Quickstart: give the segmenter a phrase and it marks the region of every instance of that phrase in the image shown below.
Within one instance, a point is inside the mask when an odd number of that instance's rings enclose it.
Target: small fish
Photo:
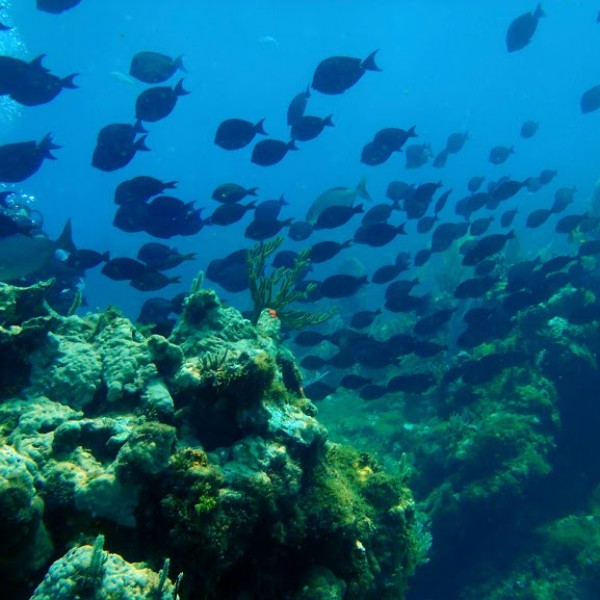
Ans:
[[[290,218],[282,221],[277,219],[262,220],[260,221],[253,220],[247,227],[243,236],[256,241],[262,241],[270,238],[278,234],[282,228],[291,226],[294,218]]]
[[[485,180],[485,176],[474,176],[469,179],[468,186],[467,186],[469,192],[474,193],[478,191]]]
[[[375,384],[368,384],[361,388],[358,395],[361,399],[369,401],[378,399],[382,397],[388,393],[388,390],[386,386]]]
[[[396,226],[386,223],[377,223],[370,225],[362,225],[354,232],[354,242],[368,245],[372,247],[380,247],[389,243],[398,235],[406,235],[405,228],[405,224]]]
[[[329,339],[329,336],[316,331],[302,331],[296,335],[293,341],[297,345],[303,347],[313,347]]]
[[[234,183],[226,183],[218,186],[212,193],[211,198],[219,202],[228,204],[231,203],[235,203],[240,201],[248,195],[257,196],[256,192],[259,188],[258,187],[246,188]]]
[[[27,179],[36,173],[46,159],[56,160],[50,151],[61,148],[55,145],[50,134],[48,134],[38,143],[33,141],[8,144],[0,146],[0,182],[9,183],[17,183]]]
[[[303,116],[297,120],[291,128],[291,138],[294,140],[305,141],[309,141],[316,138],[321,133],[325,127],[334,127],[334,124],[332,120],[333,115],[329,115],[328,117],[322,118],[315,116]]]
[[[413,353],[417,356],[423,358],[430,358],[438,355],[443,352],[447,350],[447,346],[428,340],[417,340],[414,344],[413,349]]]
[[[313,225],[305,221],[296,221],[291,224],[288,230],[288,237],[295,241],[303,241],[307,239],[312,234],[313,230]]]
[[[431,247],[431,252],[439,253],[445,251],[451,246],[453,242],[464,236],[468,232],[469,224],[468,222],[450,223],[443,223],[437,226],[432,234]]]
[[[407,147],[405,155],[406,157],[406,161],[405,165],[407,169],[412,169],[421,167],[427,163],[432,156],[431,147],[429,144],[414,144]]]
[[[273,268],[279,268],[281,267],[289,269],[295,268],[294,267],[299,255],[297,252],[290,250],[282,250],[277,253],[274,257],[272,263]]]
[[[288,143],[279,140],[267,139],[259,142],[254,146],[251,158],[252,163],[262,166],[270,166],[276,164],[282,160],[289,151],[295,151],[299,149],[295,146],[294,140],[290,140]]]
[[[154,196],[161,194],[167,189],[175,189],[178,182],[174,181],[164,182],[151,176],[138,176],[120,183],[115,190],[114,200],[115,204],[122,205],[130,203],[141,203],[145,202]]]
[[[560,256],[554,257],[545,262],[539,267],[538,272],[544,276],[548,274],[562,269],[567,266],[573,262],[578,260],[581,255],[581,246],[579,256]]]
[[[455,288],[454,297],[462,299],[472,298],[476,298],[480,297],[492,289],[497,282],[497,278],[489,276],[484,277],[479,277],[467,279],[463,281]]]
[[[362,203],[354,206],[337,205],[329,206],[320,213],[314,225],[314,230],[327,229],[331,229],[339,227],[345,224],[356,214],[363,213],[364,211]]]
[[[38,0],[36,5],[39,10],[53,14],[59,14],[76,6],[82,1],[80,0]]]
[[[546,16],[540,4],[537,5],[535,11],[522,14],[511,22],[506,35],[506,45],[508,52],[514,52],[522,49],[529,44],[537,28],[539,18]]]
[[[288,107],[287,114],[287,125],[291,127],[298,123],[305,113],[307,103],[310,96],[310,86],[307,86],[306,90],[299,93],[293,98]]]
[[[145,83],[151,84],[162,83],[168,80],[178,70],[186,72],[181,56],[174,59],[163,54],[148,51],[138,53],[133,57],[130,68],[130,75],[136,79]]]
[[[399,128],[385,128],[378,131],[373,138],[373,143],[384,150],[391,152],[400,152],[405,143],[409,138],[418,137],[416,130],[416,126],[413,126],[407,130]]]
[[[418,320],[413,327],[413,333],[420,336],[433,335],[440,329],[447,324],[457,309],[454,307],[452,308],[439,310],[432,314]]]
[[[44,69],[30,66],[23,74],[15,85],[12,86],[9,96],[13,100],[24,106],[38,106],[48,103],[58,96],[63,89],[77,89],[78,86],[74,83],[74,79],[78,74],[72,74],[63,78],[60,78],[48,72]]]
[[[313,202],[309,208],[306,215],[306,221],[312,224],[315,223],[320,213],[330,206],[353,206],[358,197],[368,200],[372,200],[366,186],[366,179],[363,177],[358,183],[355,188],[339,187],[330,188],[318,196]]]
[[[542,184],[545,185],[549,184],[556,176],[559,172],[556,170],[549,169],[545,169],[540,173],[539,178]]]
[[[469,138],[468,132],[460,132],[451,134],[447,139],[446,146],[446,151],[450,154],[455,154],[459,152],[463,149],[464,145]]]
[[[129,164],[138,151],[149,151],[149,148],[145,145],[146,135],[144,135],[136,141],[135,138],[138,133],[144,133],[144,129],[139,122],[134,125],[122,124],[113,124],[103,127],[98,134],[91,165],[103,171],[111,171],[119,169]]]
[[[536,228],[544,224],[553,213],[552,209],[545,209],[541,208],[543,209],[538,209],[529,214],[524,225],[528,228]]]
[[[347,389],[355,390],[365,386],[371,383],[371,380],[362,376],[354,374],[347,374],[340,380],[339,385]]]
[[[147,270],[139,276],[135,277],[130,280],[130,286],[140,291],[147,292],[160,290],[171,284],[180,283],[181,277],[179,276],[169,277],[163,273],[151,270]]]
[[[580,108],[582,113],[585,114],[593,112],[600,108],[600,85],[596,85],[589,89],[581,96],[580,103]]]
[[[104,262],[108,262],[110,259],[110,253],[107,251],[102,253],[89,249],[76,249],[75,251],[71,252],[65,261],[67,265],[77,271],[84,271],[95,267]]]
[[[427,262],[431,256],[432,252],[430,249],[424,248],[426,249],[419,250],[415,255],[414,262],[414,266],[420,267],[427,263]]]
[[[474,271],[476,276],[483,276],[490,275],[494,271],[498,264],[496,260],[492,259],[487,259],[482,261],[477,264]]]
[[[471,250],[465,254],[462,263],[465,266],[473,266],[487,258],[501,251],[509,240],[516,237],[513,229],[509,233],[505,234],[500,233],[492,234],[479,239]]]
[[[379,309],[370,311],[366,310],[360,311],[354,314],[350,322],[350,326],[355,329],[363,329],[370,326],[378,315],[382,314],[382,310],[380,307]]]
[[[449,197],[453,190],[449,189],[444,192],[438,199],[434,207],[434,214],[437,216],[444,208],[446,204]]]
[[[493,188],[493,189],[490,193],[493,199],[499,202],[501,202],[509,199],[516,195],[524,187],[526,187],[529,180],[527,179],[519,182],[519,181],[508,179],[503,181]]]
[[[447,149],[442,149],[435,157],[433,161],[432,166],[435,168],[442,168],[446,165],[447,159],[449,154]]]
[[[469,233],[472,236],[479,236],[484,234],[488,229],[490,225],[495,219],[492,215],[488,217],[481,218],[472,222],[470,226]]]
[[[403,271],[402,267],[395,264],[381,266],[374,272],[371,278],[371,283],[378,284],[385,284],[390,282],[396,278]]]
[[[344,249],[350,247],[352,244],[352,240],[348,240],[347,242],[341,243],[333,241],[324,241],[313,245],[310,249],[309,259],[313,263],[317,264],[325,262],[336,256],[340,252]]]
[[[137,259],[147,265],[150,270],[161,271],[177,267],[184,262],[190,260],[194,260],[197,256],[195,252],[184,254],[180,253],[177,249],[161,243],[150,242],[141,246],[137,254]]]
[[[262,220],[277,219],[283,207],[289,205],[283,194],[277,199],[273,199],[264,201],[258,204],[255,209],[254,216],[254,220]]]
[[[600,240],[596,239],[594,240],[590,240],[583,242],[580,246],[578,250],[578,256],[597,256],[600,252]]]
[[[136,119],[148,122],[156,122],[165,118],[173,111],[179,97],[190,93],[183,88],[183,79],[181,79],[174,88],[166,86],[154,87],[144,91],[138,97],[136,101]]]
[[[407,198],[411,194],[414,189],[413,185],[402,181],[393,181],[388,184],[386,191],[386,197],[393,201],[398,203]]]
[[[432,374],[422,373],[414,373],[409,375],[399,375],[391,378],[386,385],[388,392],[401,392],[417,394],[426,392],[430,388],[436,384],[435,378]]]
[[[103,267],[101,271],[104,275],[115,281],[121,281],[130,280],[143,275],[147,270],[147,266],[141,262],[133,259],[122,257],[109,260]]]
[[[574,214],[565,216],[558,220],[555,226],[555,231],[558,233],[569,233],[573,232],[576,228],[580,226],[583,221],[588,218],[588,212],[581,214]]]
[[[537,132],[539,128],[539,124],[536,122],[531,120],[527,120],[521,125],[520,132],[520,136],[525,139],[529,139],[533,137]]]
[[[518,208],[513,208],[515,209],[510,209],[504,212],[501,216],[500,223],[503,228],[509,227],[513,223],[514,219],[518,212]]]
[[[312,84],[312,88],[322,93],[331,95],[340,94],[346,91],[360,80],[366,71],[381,71],[375,62],[375,56],[378,51],[376,50],[363,60],[356,58],[336,56],[325,59],[319,63],[313,76]]]
[[[386,162],[391,156],[393,152],[386,147],[377,145],[374,141],[366,143],[361,152],[360,162],[369,166],[377,166]]]
[[[311,383],[303,388],[304,394],[306,397],[313,401],[319,401],[323,400],[327,397],[332,394],[336,391],[333,387],[322,381],[317,381],[312,383]]]
[[[361,221],[362,225],[367,225],[386,222],[391,215],[393,210],[398,208],[397,204],[378,204],[369,209],[364,215]]]
[[[303,358],[300,362],[300,366],[305,369],[310,370],[319,370],[327,364],[327,360],[319,356],[314,355],[310,355]]]
[[[432,229],[434,225],[438,220],[437,214],[433,216],[426,216],[421,218],[417,223],[417,232],[422,234],[427,233]]]
[[[248,145],[254,138],[256,134],[267,135],[263,127],[264,119],[262,119],[256,123],[237,118],[232,118],[224,121],[218,126],[214,142],[218,146],[226,150],[235,150],[240,149]]]
[[[322,296],[326,298],[335,299],[354,295],[360,288],[368,283],[368,279],[367,275],[359,277],[343,274],[329,276],[321,282],[319,289]]]
[[[244,205],[240,203],[224,204],[221,205],[216,208],[208,219],[208,223],[213,225],[226,226],[237,222],[242,219],[246,212],[255,209],[255,201],[252,201]]]
[[[495,165],[499,165],[503,163],[507,160],[510,155],[514,153],[514,146],[509,147],[501,146],[494,146],[490,151],[488,158],[489,162]]]
[[[569,205],[573,203],[573,198],[576,191],[575,187],[571,188],[567,188],[563,187],[555,191],[554,197],[554,201],[551,208],[554,213],[559,213],[564,211]]]

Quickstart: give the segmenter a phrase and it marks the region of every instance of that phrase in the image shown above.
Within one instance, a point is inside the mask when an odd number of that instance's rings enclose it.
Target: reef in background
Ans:
[[[371,456],[330,442],[311,402],[303,394],[300,375],[292,355],[278,343],[280,321],[273,311],[264,310],[255,327],[232,308],[224,307],[214,292],[197,288],[188,298],[182,317],[170,338],[143,335],[114,309],[81,317],[61,317],[49,310],[44,300],[47,283],[22,289],[0,284],[0,382],[0,535],[5,542],[0,550],[0,575],[7,598],[72,598],[188,598],[335,599],[401,598],[418,562],[424,558],[428,538],[415,517],[414,501],[403,480],[387,474]]]

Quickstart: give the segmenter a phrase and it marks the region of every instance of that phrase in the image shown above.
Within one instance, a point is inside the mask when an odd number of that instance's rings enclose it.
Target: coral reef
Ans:
[[[109,597],[114,598],[319,598],[401,598],[422,554],[420,540],[423,535],[410,492],[402,479],[387,473],[372,457],[330,442],[311,401],[303,395],[301,377],[292,354],[279,343],[280,318],[271,310],[262,310],[255,327],[234,309],[223,306],[214,292],[196,286],[187,299],[182,317],[169,339],[157,335],[143,336],[115,309],[80,317],[55,315],[43,302],[43,285],[19,289],[3,284],[0,290],[5,318],[1,343],[4,356],[24,372],[3,385],[0,407],[0,497],[3,539],[11,540],[0,554],[0,575],[11,598]],[[167,578],[168,565],[173,573],[185,573],[179,589]]]

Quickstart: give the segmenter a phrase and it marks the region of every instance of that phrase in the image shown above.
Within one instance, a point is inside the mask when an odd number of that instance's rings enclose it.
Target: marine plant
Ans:
[[[296,301],[306,299],[315,288],[316,284],[310,284],[303,290],[298,290],[297,285],[303,272],[310,265],[309,248],[300,252],[296,259],[292,268],[280,267],[267,273],[267,259],[282,245],[284,238],[279,236],[265,243],[261,242],[249,250],[247,260],[249,268],[249,287],[254,306],[253,311],[253,322],[256,323],[263,309],[270,309],[276,312],[284,326],[294,329],[320,324],[330,318],[335,313],[334,309],[324,312],[312,313],[290,309],[289,306]]]

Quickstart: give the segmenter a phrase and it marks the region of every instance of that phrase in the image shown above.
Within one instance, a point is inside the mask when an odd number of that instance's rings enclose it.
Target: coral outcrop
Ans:
[[[43,302],[43,285],[22,290],[2,284],[0,290],[5,318],[0,345],[5,357],[23,370],[2,387],[0,409],[0,498],[3,538],[12,540],[0,553],[0,577],[7,583],[11,598],[28,598],[37,584],[33,599],[82,597],[92,589],[101,597],[128,598],[342,598],[401,598],[420,557],[413,499],[403,480],[387,473],[372,457],[330,442],[310,399],[304,396],[301,378],[293,356],[278,341],[280,322],[275,311],[263,310],[255,327],[232,308],[223,306],[213,291],[196,288],[188,298],[182,316],[169,339],[156,335],[145,337],[114,309],[83,317],[55,315]],[[160,567],[168,556],[172,575],[185,574],[177,590]]]

